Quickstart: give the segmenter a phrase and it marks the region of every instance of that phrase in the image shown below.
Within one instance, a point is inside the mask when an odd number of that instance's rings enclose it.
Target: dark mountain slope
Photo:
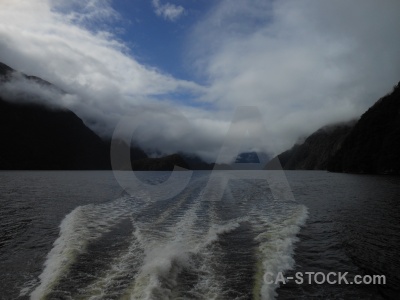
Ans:
[[[185,169],[190,169],[189,165],[185,161],[179,154],[174,154],[159,158],[148,158],[132,161],[132,169],[142,171],[156,171],[154,170],[163,171],[172,171],[175,165]]]
[[[184,153],[179,153],[179,154],[183,159],[189,168],[189,169],[194,170],[232,170],[232,169],[231,165],[225,164],[208,163],[201,159],[201,158],[194,154]]]
[[[48,108],[39,104],[29,103],[30,95],[24,95],[17,99],[0,98],[0,169],[55,170],[63,169],[67,170],[78,169],[110,169],[109,144],[101,139],[92,131],[72,112],[66,109],[56,108]],[[12,73],[17,72],[5,64],[0,63],[0,84],[10,80]],[[20,73],[18,74],[45,87],[50,87],[56,90],[61,91],[46,81],[34,76],[30,76]]]
[[[282,153],[278,156],[283,168],[290,170],[296,169],[315,170],[327,170],[335,172],[365,173],[376,174],[400,174],[400,82],[392,92],[379,100],[370,108],[365,112],[357,122],[325,127],[317,131],[308,137],[303,144],[296,145],[291,149]]]
[[[8,75],[11,74],[14,70],[10,67],[0,62],[0,76],[3,77]]]
[[[382,98],[364,113],[344,142],[341,148],[333,158],[328,165],[328,170],[338,172],[365,173],[400,173],[400,82],[391,93]]]
[[[84,124],[75,114],[67,110],[50,110],[42,106],[31,104],[18,104],[7,102],[0,98],[0,135],[1,139],[0,150],[0,169],[35,169],[39,170],[52,169],[110,169],[109,149],[107,143],[103,141],[88,128]]]
[[[328,126],[322,128],[312,134],[305,140],[303,144],[296,144],[291,149],[284,152],[278,156],[283,169],[290,170],[300,169],[309,170],[323,170],[327,168],[328,163],[340,148],[344,140],[349,133],[355,122],[350,122],[346,123]]]
[[[193,154],[181,153],[178,154],[183,158],[183,159],[187,165],[191,170],[210,170],[214,169],[215,164],[213,163],[208,163],[204,161],[199,157]]]

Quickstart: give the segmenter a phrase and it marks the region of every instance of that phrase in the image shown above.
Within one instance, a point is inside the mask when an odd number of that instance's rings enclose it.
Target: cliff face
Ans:
[[[331,160],[328,165],[328,171],[342,172],[361,173],[396,174],[400,173],[400,82],[391,93],[382,98],[363,114],[343,143],[342,147]]]
[[[0,77],[5,77],[7,76],[14,71],[13,69],[6,65],[0,62]]]
[[[335,172],[365,173],[376,174],[400,174],[400,82],[392,92],[379,100],[356,122],[326,127],[319,130],[308,137],[303,144],[296,145],[291,149],[282,153],[278,156],[283,169],[292,170],[296,169],[313,170],[327,170]]]
[[[354,123],[354,122],[347,123],[324,127],[315,132],[306,139],[303,144],[295,145],[289,150],[284,152],[278,156],[283,169],[290,170],[302,169],[305,170],[322,170],[326,169],[329,162],[340,148],[343,142],[349,133]]]
[[[41,104],[32,103],[31,98],[37,97],[26,93],[18,95],[19,96],[6,96],[0,97],[0,169],[7,170],[78,170],[111,169],[110,163],[109,142],[104,141],[85,125],[82,120],[71,111],[67,109],[53,107],[49,108]],[[3,83],[11,80],[12,74],[16,71],[4,64],[0,63],[0,90]],[[30,81],[34,82],[45,88],[50,88],[54,91],[62,93],[62,91],[48,82],[34,76],[28,76],[19,72],[19,75]]]
[[[42,106],[31,104],[15,104],[0,98],[0,169],[9,169],[46,170],[63,169],[67,170],[76,169],[110,169],[109,149],[107,144],[88,128],[84,124],[75,114],[68,110],[50,110]]]

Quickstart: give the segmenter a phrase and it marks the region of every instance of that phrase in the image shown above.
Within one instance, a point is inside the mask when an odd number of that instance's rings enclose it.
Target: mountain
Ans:
[[[400,174],[400,82],[394,88],[392,92],[379,100],[370,108],[364,113],[344,141],[342,146],[328,164],[328,170],[338,172],[365,173],[388,174]]]
[[[0,158],[0,169],[53,170],[63,169],[67,170],[76,169],[110,169],[109,150],[107,143],[103,141],[88,128],[84,124],[75,114],[67,110],[50,110],[43,106],[32,104],[19,104],[8,102],[0,97],[0,135],[1,139]]]
[[[87,170],[102,169],[111,170],[110,153],[111,140],[103,140],[87,127],[77,115],[68,109],[54,107],[50,108],[43,105],[29,102],[30,95],[24,95],[17,99],[9,99],[5,97],[0,97],[0,135],[1,139],[0,150],[0,170]],[[133,170],[172,170],[175,165],[188,169],[186,162],[178,155],[172,155],[160,158],[148,158],[144,151],[137,147],[132,147],[120,142],[116,151],[123,150],[129,147]],[[3,83],[11,79],[11,75],[16,71],[0,62],[0,90]],[[63,92],[50,83],[37,77],[18,73],[28,80],[32,80],[46,88],[50,88]],[[116,169],[127,170],[129,166],[119,165]]]
[[[0,62],[0,75],[2,78],[6,77],[15,71],[10,67]]]
[[[227,164],[223,164],[209,163],[206,162],[196,155],[194,154],[183,153],[179,153],[179,154],[183,159],[187,165],[189,169],[194,170],[232,170],[231,166]]]
[[[183,159],[187,165],[191,170],[210,170],[214,169],[215,164],[213,163],[208,163],[206,162],[196,155],[192,154],[184,153],[179,153],[179,154]]]
[[[339,149],[354,125],[354,121],[346,123],[338,124],[324,127],[318,130],[305,139],[304,143],[294,145],[291,149],[284,152],[278,156],[283,169],[290,170],[302,169],[305,170],[325,170],[327,167],[329,162]]]
[[[4,82],[10,80],[13,74],[17,73],[26,79],[33,81],[43,86],[51,88],[59,92],[64,93],[63,91],[54,85],[38,77],[24,74],[25,73],[18,72],[5,64],[0,62],[0,82]]]
[[[75,113],[65,108],[49,107],[32,102],[33,95],[21,94],[16,93],[16,99],[10,99],[4,93],[0,93],[0,121],[0,170],[76,170],[111,169],[110,154],[111,141],[102,139],[89,129]],[[326,170],[337,172],[392,174],[400,174],[400,83],[394,87],[393,91],[379,100],[356,121],[323,127],[306,138],[303,143],[294,145],[291,149],[277,155],[284,169]],[[121,142],[118,146],[123,150],[129,147],[131,166],[126,166],[124,162],[117,164],[117,169],[126,170],[131,167],[135,170],[172,170],[176,165],[186,169],[210,170],[215,169],[251,169],[252,162],[257,167],[260,158],[264,164],[269,158],[254,152],[241,153],[232,165],[217,165],[205,162],[196,156],[188,154],[174,154],[159,158],[149,158],[143,150],[138,147],[129,146]],[[41,78],[17,72],[21,77],[39,84],[44,88],[50,88],[61,93],[65,92]],[[17,71],[0,62],[0,92],[4,83],[12,79],[12,74]],[[271,169],[278,167],[275,159],[264,168]]]
[[[140,171],[172,171],[176,165],[177,166],[186,169],[191,169],[182,157],[178,154],[174,154],[166,156],[159,158],[148,158],[137,160],[132,161],[132,169]]]
[[[234,163],[231,164],[231,167],[236,170],[256,170],[263,169],[268,161],[270,161],[269,155],[265,154],[267,153],[251,151],[253,152],[243,152],[239,154],[236,158]]]
[[[261,163],[261,164],[265,163],[269,160],[269,156],[266,154],[261,152],[257,152],[251,151],[253,152],[243,152],[238,155],[235,161],[235,163]]]
[[[290,149],[278,155],[283,169],[292,170],[298,169],[305,170],[328,170],[334,172],[365,173],[374,174],[400,174],[400,83],[394,87],[392,92],[380,99],[360,117],[359,121],[327,126],[322,128],[312,134],[301,144],[296,144]]]

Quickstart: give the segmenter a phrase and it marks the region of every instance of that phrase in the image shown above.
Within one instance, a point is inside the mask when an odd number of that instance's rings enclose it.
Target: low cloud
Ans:
[[[185,11],[184,7],[177,5],[172,4],[168,2],[164,4],[161,3],[160,0],[152,0],[152,3],[154,8],[157,15],[162,17],[166,20],[171,21],[175,21],[183,15]]]
[[[194,70],[211,86],[203,100],[225,110],[231,109],[239,105],[256,105],[261,109],[268,125],[270,145],[271,150],[278,152],[291,146],[298,136],[307,135],[325,124],[348,120],[359,116],[380,97],[386,94],[400,79],[400,41],[398,29],[400,25],[400,2],[393,0],[385,1],[385,4],[372,0],[353,1],[337,0],[333,1],[301,0],[268,1],[260,0],[238,1],[224,0],[219,2],[207,16],[193,28],[189,40],[191,47],[191,60],[196,62]]]

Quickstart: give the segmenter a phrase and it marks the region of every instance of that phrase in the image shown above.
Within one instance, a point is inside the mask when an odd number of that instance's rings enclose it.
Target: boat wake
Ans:
[[[307,208],[297,203],[274,198],[267,184],[248,180],[231,180],[225,187],[221,178],[214,178],[212,185],[205,176],[194,179],[182,193],[170,199],[158,202],[147,201],[143,198],[123,195],[118,199],[107,203],[77,207],[67,215],[61,223],[59,236],[48,255],[39,281],[30,295],[32,299],[247,299],[275,299],[277,286],[266,284],[262,279],[266,272],[276,273],[293,268],[293,253],[296,236],[307,217]]]

